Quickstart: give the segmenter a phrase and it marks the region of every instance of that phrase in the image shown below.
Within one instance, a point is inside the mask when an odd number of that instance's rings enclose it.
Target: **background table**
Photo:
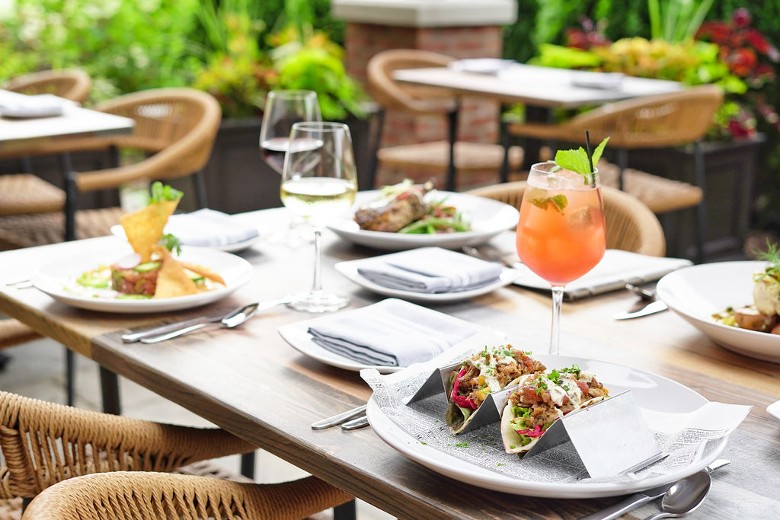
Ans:
[[[158,345],[122,344],[118,334],[125,328],[185,317],[222,312],[246,302],[309,288],[312,254],[309,248],[292,249],[262,241],[241,255],[255,266],[255,277],[249,285],[224,300],[201,309],[158,315],[120,315],[78,310],[62,305],[36,290],[8,288],[4,282],[29,276],[33,269],[60,256],[77,254],[87,248],[105,248],[116,241],[113,237],[0,253],[0,311],[23,321],[77,351],[298,466],[401,518],[573,518],[598,510],[618,499],[560,500],[517,496],[480,489],[449,479],[405,458],[386,445],[370,428],[346,433],[337,428],[314,432],[309,423],[363,403],[371,393],[356,373],[329,367],[300,354],[278,336],[277,327],[312,317],[280,307],[257,316],[239,329],[203,332]],[[780,396],[780,365],[750,359],[720,348],[671,312],[624,322],[614,322],[610,315],[629,306],[635,298],[623,291],[563,305],[561,354],[597,359],[636,367],[675,379],[715,401],[755,405],[747,419],[732,436],[725,454],[733,463],[717,472],[709,499],[691,518],[771,517],[780,507],[775,482],[780,475],[780,423],[766,413],[765,407]],[[545,349],[550,315],[550,295],[509,286],[474,300],[436,306],[437,310],[486,325],[506,333],[513,344],[522,348]],[[379,301],[380,297],[359,288],[333,269],[334,262],[373,255],[380,252],[353,246],[325,233],[323,277],[326,287],[351,294],[353,308]],[[269,210],[244,216],[257,221],[267,235],[287,224],[285,210]],[[641,518],[658,509],[649,504],[634,514]]]

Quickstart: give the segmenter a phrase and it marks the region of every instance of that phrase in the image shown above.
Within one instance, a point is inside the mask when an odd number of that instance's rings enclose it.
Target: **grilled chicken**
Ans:
[[[354,219],[362,230],[396,232],[408,225],[424,217],[426,213],[426,207],[423,201],[423,197],[431,188],[430,183],[424,185],[413,185],[392,198],[372,202],[358,209],[355,213]]]

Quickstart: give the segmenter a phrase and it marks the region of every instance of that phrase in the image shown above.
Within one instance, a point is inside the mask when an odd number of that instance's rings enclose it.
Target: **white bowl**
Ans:
[[[767,263],[752,261],[703,264],[681,269],[664,276],[657,285],[657,295],[676,313],[701,331],[716,343],[735,352],[759,359],[780,363],[780,335],[754,331],[721,324],[716,322],[712,317],[713,313],[722,312],[729,306],[737,308],[753,303],[753,274],[764,270]]]

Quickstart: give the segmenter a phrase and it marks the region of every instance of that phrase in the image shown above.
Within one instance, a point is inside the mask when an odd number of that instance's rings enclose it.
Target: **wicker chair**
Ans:
[[[108,148],[137,150],[146,154],[146,158],[135,163],[94,171],[73,173],[67,180],[64,199],[60,198],[59,214],[41,211],[34,200],[38,191],[29,192],[22,211],[27,209],[27,213],[0,218],[0,241],[19,247],[25,247],[61,241],[63,228],[67,239],[95,237],[108,234],[112,224],[118,223],[121,210],[116,208],[88,211],[76,211],[78,193],[115,189],[126,183],[138,180],[168,180],[194,175],[197,206],[206,206],[206,192],[201,170],[209,159],[221,118],[221,110],[215,98],[204,92],[187,88],[150,89],[131,94],[109,101],[97,107],[101,111],[135,119],[133,134],[56,140],[46,146],[47,153],[56,153]],[[0,195],[4,190],[0,184]]]
[[[634,195],[656,214],[696,207],[696,233],[697,261],[704,261],[703,243],[706,236],[706,208],[703,196],[705,186],[704,165],[699,143],[712,123],[714,114],[723,102],[723,93],[718,86],[706,85],[664,95],[650,96],[607,104],[557,125],[529,123],[508,125],[507,130],[511,135],[571,143],[581,143],[587,129],[595,143],[609,135],[609,148],[618,151],[617,169],[611,167],[602,173],[603,183],[614,185]],[[671,180],[636,170],[627,169],[629,151],[633,149],[648,149],[691,144],[695,145],[695,185]]]
[[[80,475],[118,471],[182,472],[191,475],[225,475],[224,471],[215,471],[213,465],[195,462],[239,453],[252,452],[256,447],[220,429],[184,427],[94,412],[36,400],[0,391],[0,447],[5,464],[0,470],[0,500],[31,499],[54,484]],[[301,485],[301,491],[311,487],[315,497],[301,497],[299,506],[304,504],[314,512],[338,505],[352,498],[348,495],[319,481]],[[138,491],[146,481],[152,489],[165,478],[156,474],[137,473],[138,479],[128,476]],[[77,518],[68,514],[51,518]],[[238,485],[224,484],[229,488],[242,489]],[[181,482],[199,482],[181,477]]]
[[[105,519],[188,520],[224,519],[239,520],[271,519],[278,520],[297,520],[350,499],[347,494],[314,477],[307,477],[299,480],[277,484],[251,484],[217,480],[213,478],[142,472],[116,472],[78,477],[60,483],[41,493],[30,505],[23,516],[24,520],[101,520]]]
[[[602,191],[606,229],[607,248],[617,249],[654,256],[665,256],[666,244],[663,230],[656,216],[640,201],[631,195],[616,189],[606,186],[602,186]],[[501,201],[514,206],[519,209],[527,184],[524,180],[474,189],[467,193]]]
[[[66,70],[49,70],[37,72],[13,78],[3,88],[11,91],[30,95],[41,94],[51,94],[80,103],[84,102],[89,95],[92,83],[91,79],[87,73],[78,69],[70,69]]]
[[[439,89],[403,84],[392,79],[393,70],[403,69],[446,66],[454,59],[448,56],[421,50],[400,49],[383,51],[370,58],[367,68],[369,91],[380,108],[377,118],[376,131],[372,141],[374,151],[369,176],[370,188],[374,187],[376,180],[376,172],[379,166],[417,171],[432,174],[446,173],[446,190],[456,190],[456,172],[468,172],[501,171],[503,176],[504,149],[498,144],[463,142],[457,142],[459,100]],[[448,117],[448,140],[380,148],[385,113],[389,111],[399,111],[419,115],[438,115]],[[517,168],[522,162],[522,149],[513,146],[509,153],[510,168]]]

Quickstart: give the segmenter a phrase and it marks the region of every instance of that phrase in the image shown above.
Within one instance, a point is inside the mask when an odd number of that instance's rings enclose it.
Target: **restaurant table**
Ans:
[[[279,336],[277,327],[314,317],[281,306],[263,313],[238,328],[209,330],[158,344],[123,344],[118,336],[128,328],[199,315],[221,313],[245,303],[309,289],[313,252],[307,247],[293,248],[263,240],[239,254],[254,266],[254,279],[230,296],[207,307],[169,313],[132,315],[80,310],[58,302],[38,290],[9,287],[6,282],[27,278],[40,266],[82,254],[88,270],[90,253],[121,245],[114,236],[0,253],[0,310],[101,364],[299,467],[400,518],[576,518],[617,502],[618,498],[564,499],[528,497],[492,491],[450,479],[400,455],[369,428],[349,432],[336,428],[313,432],[310,423],[364,403],[372,393],[357,373],[329,366],[299,353]],[[766,406],[780,397],[780,365],[738,355],[716,345],[672,312],[617,323],[610,316],[631,306],[635,298],[625,290],[563,304],[561,353],[631,366],[676,380],[713,401],[753,405],[753,410],[731,436],[723,455],[732,463],[714,473],[711,495],[690,518],[770,518],[780,511],[776,484],[780,476],[780,423],[766,412]],[[550,294],[509,286],[471,300],[432,306],[433,309],[502,331],[516,347],[544,352],[547,344],[550,313]],[[343,241],[328,231],[324,235],[323,277],[325,288],[350,295],[352,309],[382,300],[334,271],[334,263],[382,253]],[[248,222],[256,223],[265,237],[285,228],[288,218],[283,208],[240,215]],[[626,518],[642,518],[658,510],[657,502],[638,509]]]
[[[443,88],[456,95],[477,97],[494,100],[503,103],[526,103],[526,120],[551,123],[551,108],[576,108],[601,104],[625,99],[679,91],[683,87],[679,82],[626,76],[618,83],[610,84],[610,88],[583,85],[598,85],[599,73],[511,63],[490,74],[470,72],[449,67],[406,69],[394,71],[393,78],[397,81],[430,87]],[[540,143],[533,139],[529,139],[524,151],[527,157],[526,166],[538,160]]]

